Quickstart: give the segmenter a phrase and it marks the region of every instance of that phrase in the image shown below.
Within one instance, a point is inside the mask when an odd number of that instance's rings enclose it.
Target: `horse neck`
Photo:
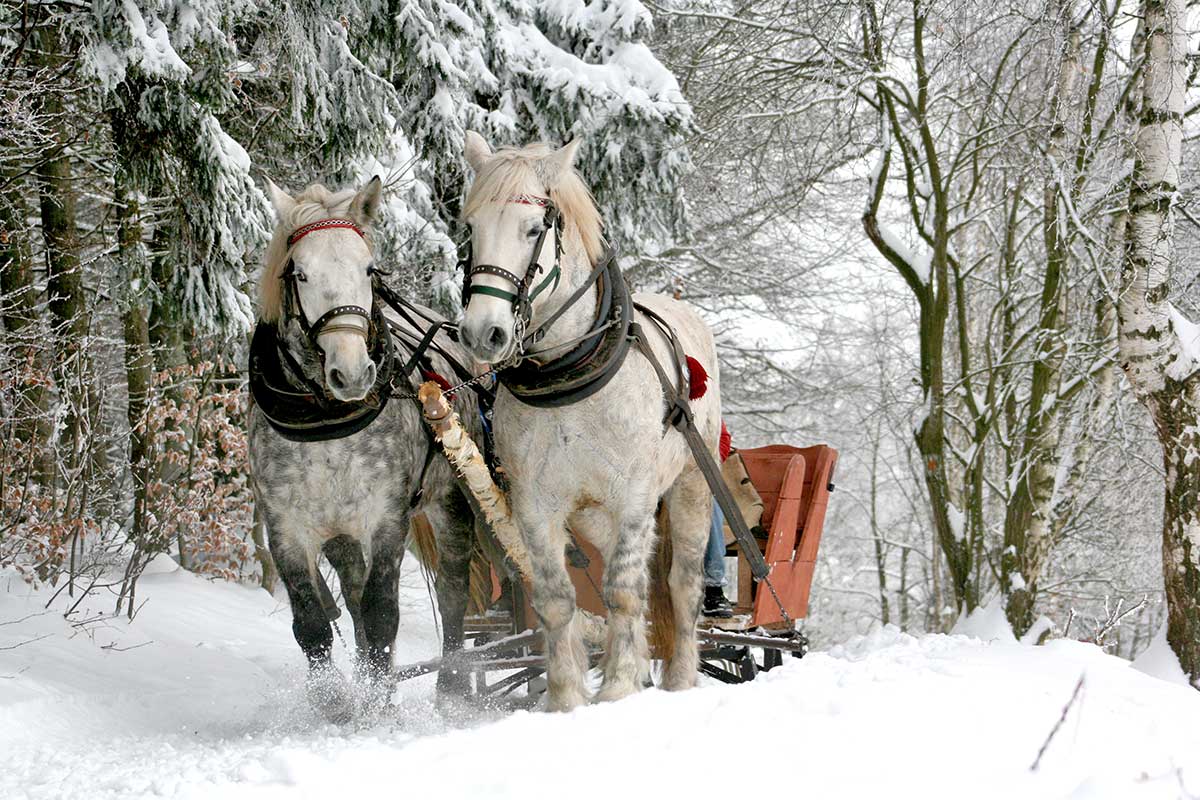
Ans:
[[[592,284],[572,306],[554,323],[541,341],[532,347],[537,350],[551,350],[579,338],[589,331],[595,319],[597,297],[595,284]],[[561,262],[562,275],[560,284],[543,308],[534,315],[531,325],[532,329],[558,310],[562,305],[588,278],[592,270],[592,266],[583,252],[573,248],[569,251],[564,251]],[[570,347],[563,347],[548,354],[551,359],[569,352]]]

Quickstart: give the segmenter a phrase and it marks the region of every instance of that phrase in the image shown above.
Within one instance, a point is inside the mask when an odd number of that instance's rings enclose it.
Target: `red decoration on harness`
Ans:
[[[549,198],[525,194],[514,195],[509,197],[509,202],[518,204],[533,205],[541,207],[547,207],[550,203]]]
[[[690,356],[686,356],[689,379],[689,400],[695,400],[703,397],[707,389],[708,374],[698,360]]]
[[[445,377],[434,371],[425,369],[420,370],[422,376],[425,380],[434,382],[441,388],[443,392],[447,392],[451,388],[451,384]],[[454,397],[454,393],[450,393],[446,395],[451,401]]]
[[[355,221],[343,218],[327,218],[302,226],[294,231],[288,238],[287,243],[289,248],[305,236],[316,231],[335,228],[343,228],[352,230],[365,239],[365,234]]]

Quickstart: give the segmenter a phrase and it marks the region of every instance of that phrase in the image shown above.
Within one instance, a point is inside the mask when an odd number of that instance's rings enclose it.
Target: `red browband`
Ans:
[[[358,224],[352,220],[344,218],[326,218],[300,227],[289,236],[287,242],[289,248],[305,236],[316,231],[335,228],[343,228],[352,230],[365,239],[365,234]]]
[[[533,205],[541,207],[546,207],[551,204],[548,198],[525,194],[514,195],[509,198],[510,203]]]

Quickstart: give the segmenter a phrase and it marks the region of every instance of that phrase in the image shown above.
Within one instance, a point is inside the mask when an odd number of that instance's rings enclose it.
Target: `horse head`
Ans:
[[[471,229],[471,263],[466,266],[463,302],[465,311],[459,327],[462,343],[477,360],[490,363],[502,362],[518,352],[524,330],[551,304],[561,277],[570,282],[566,271],[597,260],[603,249],[599,214],[588,190],[573,167],[579,143],[576,139],[556,151],[542,144],[493,151],[480,135],[468,131],[465,141],[465,156],[476,175],[464,207],[464,216]]]
[[[371,360],[368,343],[373,305],[373,254],[367,234],[379,210],[382,184],[376,176],[360,190],[333,193],[318,185],[311,186],[295,198],[268,180],[268,190],[279,221],[270,247],[261,296],[260,318],[278,325],[289,343],[316,351],[325,387],[335,399],[347,402],[362,400],[376,383],[377,365]]]

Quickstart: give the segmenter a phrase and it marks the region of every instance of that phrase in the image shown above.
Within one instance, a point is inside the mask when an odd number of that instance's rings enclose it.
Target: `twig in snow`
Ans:
[[[36,617],[43,616],[50,613],[49,611],[41,611],[32,613],[20,618],[11,620],[0,621],[0,626],[17,624]]]
[[[116,652],[124,652],[142,647],[151,644],[152,640],[126,647],[119,647],[114,643],[107,644],[102,646],[101,649]]]
[[[1125,598],[1119,598],[1115,608],[1110,608],[1108,597],[1105,598],[1105,618],[1096,620],[1096,629],[1092,640],[1098,645],[1103,646],[1105,637],[1121,624],[1124,619],[1130,615],[1140,611],[1145,607],[1148,601],[1148,597],[1144,596],[1140,602],[1122,611],[1122,606]]]
[[[1038,752],[1034,762],[1030,767],[1031,771],[1036,771],[1044,754],[1049,746],[1054,737],[1065,721],[1071,708],[1077,700],[1085,683],[1085,674],[1081,674],[1074,688],[1072,695],[1063,709],[1060,717],[1051,730]]]
[[[16,643],[18,644],[7,646],[0,646],[0,651],[5,651],[14,650],[22,646],[34,643],[43,639],[49,638],[52,634],[48,633],[28,640]]]

